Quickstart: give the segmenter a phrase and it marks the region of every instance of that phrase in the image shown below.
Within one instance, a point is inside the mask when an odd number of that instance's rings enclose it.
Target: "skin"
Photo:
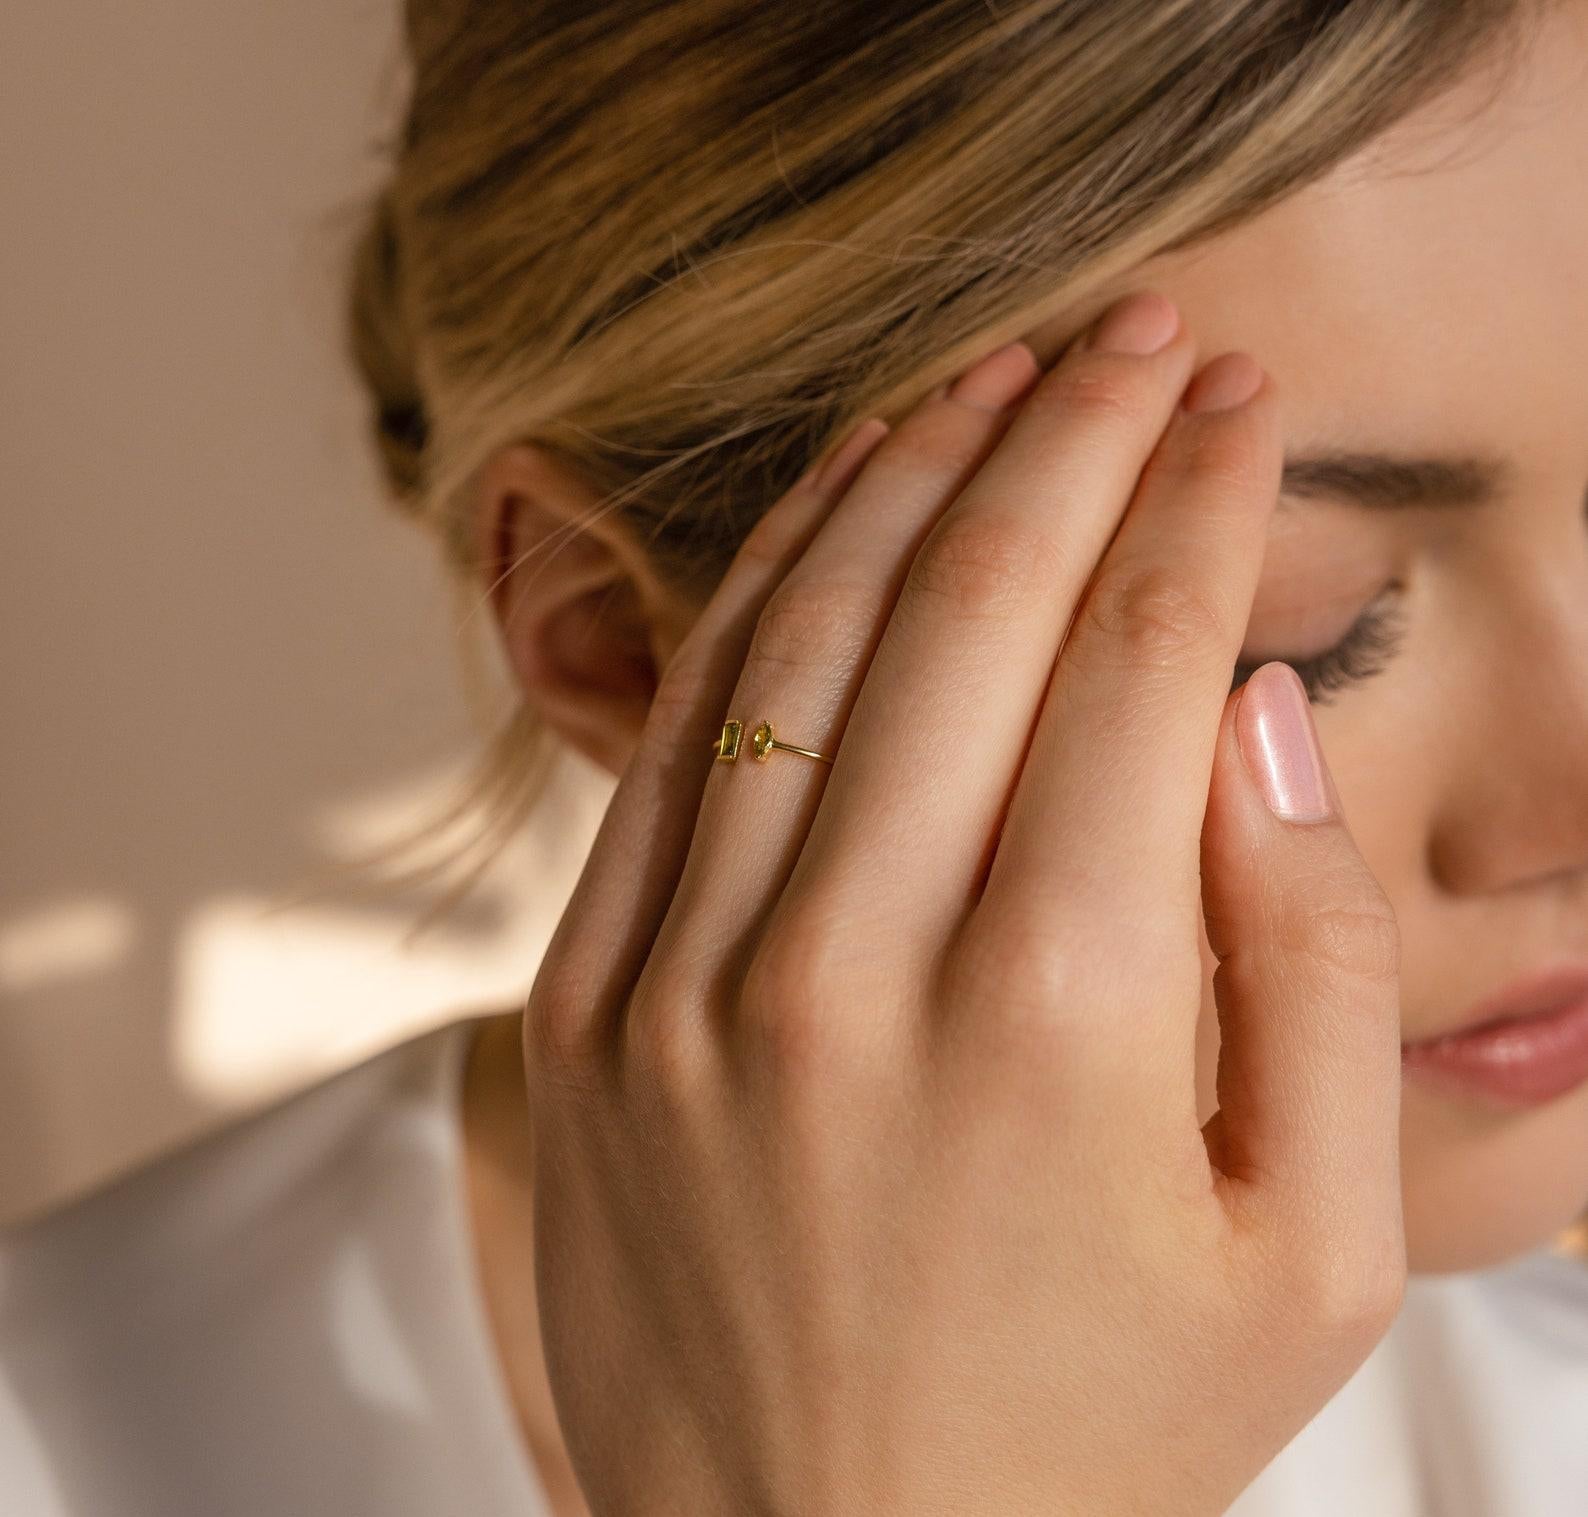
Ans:
[[[1549,16],[1517,77],[1493,101],[1464,86],[1326,177],[1216,241],[1133,269],[1085,311],[1061,311],[1022,334],[1044,371],[1113,297],[1141,289],[1167,296],[1181,316],[1187,375],[1217,354],[1249,354],[1269,377],[1257,406],[1272,418],[1274,456],[1344,448],[1410,456],[1484,452],[1505,461],[1511,479],[1492,506],[1375,511],[1349,499],[1286,501],[1268,515],[1235,632],[1241,662],[1307,657],[1331,645],[1382,588],[1394,582],[1406,633],[1382,673],[1338,692],[1313,714],[1351,838],[1399,924],[1398,1039],[1423,1038],[1458,1024],[1476,998],[1545,959],[1588,952],[1588,793],[1577,773],[1588,730],[1588,390],[1580,381],[1588,351],[1588,198],[1574,190],[1588,179],[1588,11],[1571,4]],[[701,621],[702,599],[666,585],[616,526],[600,521],[561,554],[531,559],[494,588],[507,652],[526,695],[574,746],[619,773],[634,754],[658,679]],[[1588,1086],[1529,1111],[1503,1110],[1408,1079],[1400,1094],[1398,1227],[1413,1271],[1487,1266],[1546,1240],[1580,1213],[1588,1188]],[[552,1399],[522,1262],[536,1251],[524,1133],[544,1118],[525,1105],[516,1016],[484,1025],[471,1064],[464,1106],[482,1281],[522,1421],[561,1514],[584,1510],[551,1413]],[[592,503],[532,449],[501,453],[483,474],[481,526],[510,563]],[[1285,1404],[1269,1435],[1310,1414],[1383,1329],[1369,1309],[1327,1335],[1345,1345],[1322,1372],[1286,1379],[1295,1357],[1264,1367],[1264,1389]],[[1174,729],[1189,756],[1204,732],[1213,769],[1202,769],[1210,829],[1238,833],[1236,803],[1218,804],[1231,711],[1204,690],[1197,716]],[[1377,1154],[1396,1147],[1358,1085],[1337,1071],[1319,1086],[1314,1120],[1340,1144],[1378,1136]],[[1203,974],[1194,1072],[1196,1120],[1212,1116],[1219,1029],[1210,943],[1195,944]],[[744,797],[776,773],[784,786],[812,785],[816,766],[785,755],[768,766],[714,766],[709,783]],[[1293,1182],[1326,1198],[1339,1237],[1377,1248],[1384,1212],[1344,1214],[1351,1198],[1318,1182],[1319,1158]],[[743,847],[756,828],[804,830],[809,797],[777,823],[764,790],[730,823]],[[1239,1484],[1272,1449],[1260,1439],[1245,1450],[1200,1450],[1201,1461]],[[638,1375],[647,1358],[628,1325],[602,1339]],[[809,718],[789,718],[790,740],[833,748]],[[681,931],[674,915],[657,955],[710,941]],[[722,691],[703,732],[731,708],[752,723],[772,700],[739,710]],[[792,671],[774,687],[782,710],[813,675]],[[1109,965],[1121,951],[1098,927],[1095,962]],[[1261,494],[1263,454],[1255,443],[1246,487]],[[1265,885],[1247,880],[1234,895],[1250,907]],[[1214,1313],[1201,1351],[1223,1353]],[[1231,558],[1213,600],[1241,581]],[[586,1417],[587,1459],[604,1432]]]

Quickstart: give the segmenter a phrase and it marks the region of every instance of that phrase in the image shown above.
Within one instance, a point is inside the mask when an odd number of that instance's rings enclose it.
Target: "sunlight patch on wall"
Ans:
[[[211,898],[189,914],[174,950],[173,1056],[178,1078],[204,1097],[229,1107],[254,1105],[331,1073],[417,1032],[464,1016],[507,1009],[523,1001],[593,836],[611,786],[586,769],[570,763],[557,773],[534,826],[508,844],[464,903],[417,937],[410,930],[428,902],[424,891],[393,898],[325,892],[289,903],[241,892]],[[321,838],[361,848],[413,814],[422,797],[407,787],[323,819]]]
[[[136,938],[136,921],[130,907],[108,898],[88,897],[40,905],[0,924],[0,990],[13,995],[40,991],[56,983],[105,973],[128,955]]]

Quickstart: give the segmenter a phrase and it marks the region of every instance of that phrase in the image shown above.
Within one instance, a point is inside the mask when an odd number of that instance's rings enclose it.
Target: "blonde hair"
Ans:
[[[749,0],[408,0],[413,89],[391,176],[357,252],[350,305],[354,352],[374,398],[375,433],[396,499],[437,534],[462,583],[481,593],[469,519],[477,470],[502,445],[532,441],[550,452],[650,549],[663,575],[706,591],[754,520],[839,431],[870,413],[892,419],[976,354],[1035,325],[1035,313],[1074,305],[1129,266],[1233,226],[1314,179],[1487,58],[1513,58],[1522,0],[827,0],[796,6]],[[496,738],[468,795],[508,830],[527,812],[542,776],[532,713],[517,711]]]

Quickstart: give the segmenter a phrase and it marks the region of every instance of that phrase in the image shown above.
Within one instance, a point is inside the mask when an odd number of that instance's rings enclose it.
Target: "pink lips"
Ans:
[[[1458,1030],[1403,1045],[1403,1069],[1410,1076],[1512,1106],[1531,1106],[1553,1100],[1588,1080],[1588,963],[1561,964],[1516,980],[1474,1008]]]

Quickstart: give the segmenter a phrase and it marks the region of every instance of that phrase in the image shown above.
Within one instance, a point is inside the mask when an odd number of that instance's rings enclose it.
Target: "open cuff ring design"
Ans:
[[[796,754],[830,765],[833,761],[831,757],[817,751],[798,746],[776,739],[771,722],[763,720],[753,731],[751,741],[755,759],[765,762],[774,750]],[[738,759],[743,737],[743,723],[730,719],[724,723],[720,737],[712,742],[717,760],[731,762]]]

